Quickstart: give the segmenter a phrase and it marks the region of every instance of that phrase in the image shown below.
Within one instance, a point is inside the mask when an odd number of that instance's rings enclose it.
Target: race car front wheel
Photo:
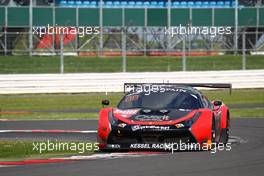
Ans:
[[[221,136],[221,142],[226,145],[228,143],[229,137],[229,122],[227,118],[226,125],[227,123],[226,128],[222,129]]]
[[[215,142],[216,134],[215,120],[214,117],[212,121],[212,125],[211,138],[213,144]]]
[[[226,128],[222,130],[221,141],[223,144],[227,144],[228,143],[229,135],[229,130],[230,129]]]

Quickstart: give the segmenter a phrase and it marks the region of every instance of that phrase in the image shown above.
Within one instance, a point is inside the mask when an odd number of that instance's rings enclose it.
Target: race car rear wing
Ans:
[[[208,88],[228,88],[231,95],[232,89],[232,84],[220,83],[124,83],[124,93],[126,93],[128,88],[131,89],[136,88],[140,86],[142,86],[141,87],[145,85],[151,86],[155,85],[160,86],[167,86],[174,87],[183,86],[194,87],[198,87],[203,88],[201,87]]]

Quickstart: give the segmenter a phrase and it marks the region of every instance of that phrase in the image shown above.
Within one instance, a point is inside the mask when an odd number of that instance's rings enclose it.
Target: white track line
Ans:
[[[7,167],[13,167],[17,165],[0,165],[0,168]]]
[[[161,153],[138,153],[134,152],[136,153],[108,153],[96,154],[85,156],[75,156],[59,158],[53,158],[51,159],[55,159],[72,160],[89,160],[104,159],[108,159],[125,158],[139,157],[148,156],[152,156],[160,154]]]
[[[4,119],[0,119],[0,121],[13,121],[15,120]]]

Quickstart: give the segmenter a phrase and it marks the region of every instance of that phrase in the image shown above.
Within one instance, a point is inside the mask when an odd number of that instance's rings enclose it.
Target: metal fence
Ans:
[[[132,69],[127,69],[127,56],[168,56],[181,58],[181,65],[176,70],[188,71],[193,70],[192,66],[188,65],[188,56],[205,56],[228,55],[237,55],[241,60],[241,68],[239,65],[238,69],[254,69],[254,67],[247,67],[247,58],[255,56],[251,55],[264,55],[264,32],[250,32],[242,31],[238,33],[238,48],[235,48],[234,43],[234,35],[217,35],[213,37],[206,35],[182,35],[168,36],[165,32],[165,28],[134,28],[123,30],[120,28],[105,28],[103,36],[103,44],[100,48],[100,35],[91,35],[82,37],[76,36],[75,38],[65,45],[62,41],[64,36],[60,35],[56,42],[53,39],[50,46],[46,48],[40,48],[36,47],[41,43],[41,38],[37,35],[33,35],[33,47],[31,50],[29,45],[30,36],[28,32],[2,32],[0,35],[4,40],[0,41],[1,50],[0,51],[3,55],[49,55],[47,56],[58,55],[61,57],[60,66],[60,72],[64,73],[64,56],[89,56],[98,57],[109,56],[122,57],[122,69],[119,71],[129,71]],[[168,63],[168,67],[165,71],[169,71],[172,63]],[[213,70],[218,70],[217,65],[211,68]],[[7,49],[7,45],[12,45],[12,48]],[[226,65],[233,63],[226,61]],[[54,34],[51,38],[57,38]],[[10,38],[15,38],[15,40],[10,40]],[[191,62],[196,62],[196,59]]]
[[[127,55],[156,55],[154,54],[160,55],[164,54],[169,55],[179,55],[179,57],[185,48],[186,55],[191,55],[196,52],[206,52],[227,54],[240,53],[262,53],[264,50],[264,28],[259,28],[254,31],[246,31],[250,28],[240,28],[238,34],[238,48],[235,47],[235,34],[219,34],[215,35],[197,34],[186,35],[178,34],[171,35],[166,32],[166,27],[129,27],[125,28],[119,27],[103,28],[103,34],[94,34],[82,36],[78,35],[71,36],[68,42],[63,46],[65,55],[87,55],[100,56],[100,53],[105,53],[108,55],[122,53],[125,48]],[[32,41],[33,47],[30,48],[30,34],[24,27],[23,31],[17,32],[16,31],[10,32],[4,31],[0,33],[0,52],[3,55],[29,55],[30,52],[34,55],[59,55],[61,48],[59,35],[55,34],[49,35],[49,39],[45,40],[37,34],[32,35]],[[100,45],[100,37],[102,37],[103,41]],[[63,35],[64,41],[67,37],[67,35]],[[125,43],[121,42],[125,39]],[[51,43],[43,43],[48,41]]]
[[[173,36],[166,34],[166,28],[139,28],[141,27],[131,28],[104,28],[102,37],[98,34],[88,35],[81,37],[77,35],[70,41],[66,45],[62,42],[65,36],[61,35],[59,36],[51,35],[52,39],[51,45],[47,46],[38,35],[33,35],[33,48],[30,47],[30,34],[27,32],[1,32],[0,51],[3,55],[60,55],[62,59],[64,55],[81,56],[110,56],[123,57],[123,71],[126,71],[126,56],[177,56],[182,58],[182,70],[186,71],[186,57],[189,56],[215,55],[236,54],[240,54],[243,64],[242,69],[246,69],[246,59],[247,55],[259,55],[264,54],[264,32],[255,31],[255,32],[240,31],[238,34],[238,48],[234,46],[235,35],[231,34],[225,35],[217,35],[213,37],[209,35],[182,35],[178,34]],[[103,40],[104,43],[100,44],[100,36]],[[61,66],[61,72],[63,72],[63,66]],[[37,47],[42,43],[42,47]]]
[[[0,7],[0,54],[5,55],[61,55],[61,61],[60,71],[64,72],[63,58],[65,55],[84,56],[111,56],[122,57],[122,71],[127,71],[127,65],[126,56],[179,56],[182,60],[181,70],[186,71],[188,66],[186,59],[187,56],[238,54],[241,56],[242,65],[240,69],[247,69],[247,64],[246,59],[248,55],[258,55],[264,53],[264,8],[262,7],[224,8],[193,9],[191,8],[180,9],[166,8],[124,9],[126,8],[113,9],[93,8],[95,9],[77,8],[43,7],[30,7],[17,8],[13,7]],[[97,34],[79,35],[55,34],[45,35],[35,34],[33,28],[36,27],[42,27],[37,31],[47,30],[47,24],[58,27],[63,26],[67,28],[85,26],[97,27],[99,31]],[[212,34],[195,33],[185,35],[177,33],[168,33],[169,30],[180,25],[187,27],[195,27],[199,28],[206,27],[230,27],[230,33]]]

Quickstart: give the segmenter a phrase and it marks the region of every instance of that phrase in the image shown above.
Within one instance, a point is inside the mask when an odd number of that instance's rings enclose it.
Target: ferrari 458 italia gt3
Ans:
[[[228,133],[230,125],[230,115],[228,107],[222,102],[218,100],[209,101],[206,96],[201,93],[196,87],[217,88],[231,88],[230,84],[171,84],[129,83],[125,83],[124,88],[125,94],[116,107],[104,107],[100,112],[98,128],[98,136],[99,148],[102,150],[112,149],[113,150],[142,150],[164,149],[165,144],[172,144],[181,142],[201,144],[201,145],[220,142],[226,144],[229,137]],[[103,100],[102,105],[109,105],[109,100]]]

